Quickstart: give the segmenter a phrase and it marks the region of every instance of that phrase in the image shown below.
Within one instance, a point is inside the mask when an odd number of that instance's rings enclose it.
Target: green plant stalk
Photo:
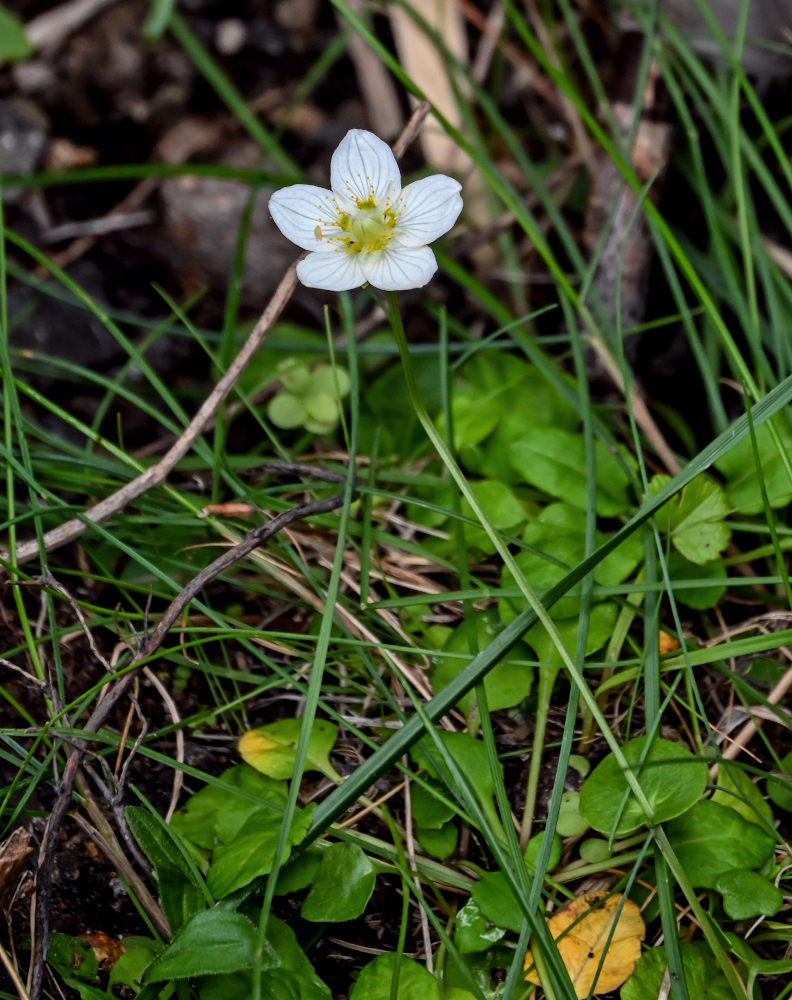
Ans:
[[[529,772],[526,784],[525,802],[522,816],[520,838],[521,843],[524,848],[531,836],[542,761],[542,752],[546,735],[548,716],[553,688],[561,666],[557,663],[543,663],[538,669],[538,684],[536,708]]]

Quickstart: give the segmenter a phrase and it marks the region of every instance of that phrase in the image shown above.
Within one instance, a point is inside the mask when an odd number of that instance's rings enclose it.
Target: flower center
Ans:
[[[392,208],[388,205],[384,209],[376,204],[372,199],[359,201],[357,209],[349,214],[342,213],[338,220],[339,227],[343,230],[345,235],[338,238],[346,252],[350,254],[370,253],[382,250],[393,238],[397,219]]]

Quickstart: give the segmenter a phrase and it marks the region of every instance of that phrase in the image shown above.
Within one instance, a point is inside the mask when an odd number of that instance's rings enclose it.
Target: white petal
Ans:
[[[331,160],[331,186],[334,193],[351,199],[355,202],[373,200],[384,207],[395,203],[400,192],[401,182],[399,169],[390,147],[373,133],[358,128],[349,131],[334,153]]]
[[[273,193],[269,201],[270,214],[283,235],[303,249],[310,250],[318,250],[322,248],[322,240],[333,234],[340,232],[336,223],[340,210],[332,191],[313,185],[297,184],[279,190]],[[317,227],[322,238],[317,237]]]
[[[402,290],[421,287],[429,281],[437,269],[437,263],[433,253],[428,247],[410,248],[392,243],[381,251],[369,254],[360,254],[362,270],[366,278],[373,286],[385,290]]]
[[[462,209],[461,186],[455,179],[445,175],[435,175],[413,182],[403,189],[394,213],[397,218],[397,235],[401,244],[410,247],[424,246],[447,232],[454,224]]]
[[[340,291],[359,287],[367,280],[359,263],[360,255],[352,255],[336,250],[328,250],[311,254],[297,264],[297,275],[301,282],[309,287]]]

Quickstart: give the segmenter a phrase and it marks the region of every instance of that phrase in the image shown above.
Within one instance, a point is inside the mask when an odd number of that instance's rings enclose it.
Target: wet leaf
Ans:
[[[609,896],[606,892],[597,890],[581,895],[548,921],[548,927],[554,937],[578,998],[609,992],[619,987],[632,973],[641,951],[641,943],[645,936],[645,927],[638,905],[619,894]],[[533,966],[533,956],[529,950],[525,958],[526,980],[539,985],[540,981]]]
[[[483,915],[478,905],[474,899],[470,899],[462,909],[457,912],[455,924],[454,942],[462,955],[485,951],[505,936],[506,929],[495,925]]]

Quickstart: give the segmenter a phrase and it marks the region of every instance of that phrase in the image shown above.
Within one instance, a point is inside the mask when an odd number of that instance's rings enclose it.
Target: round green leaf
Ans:
[[[511,466],[531,485],[582,510],[586,510],[588,489],[584,440],[582,434],[530,423],[510,446],[509,455]],[[629,507],[629,476],[620,460],[602,441],[596,440],[595,445],[597,476],[596,508],[599,515],[608,516],[619,514]]]
[[[685,813],[666,824],[665,830],[679,862],[684,868],[693,887],[714,888],[719,877],[725,872],[738,868],[753,869],[761,867],[773,854],[774,838],[757,825],[746,820],[734,810],[709,800],[702,800]]]
[[[283,391],[276,394],[270,401],[267,407],[267,413],[271,422],[282,429],[291,429],[301,426],[307,417],[307,413],[302,401],[290,392]]]
[[[335,397],[329,393],[317,393],[306,397],[302,400],[309,417],[318,422],[324,424],[330,424],[335,422],[338,418],[339,410],[339,406]]]
[[[503,872],[484,872],[472,888],[471,895],[484,917],[497,926],[519,933],[524,920],[524,914]]]
[[[391,953],[386,953],[379,956],[363,968],[349,995],[349,1000],[440,1000],[439,986],[433,975],[418,963],[408,958]],[[391,985],[394,980],[398,962],[398,987],[394,998],[391,992]]]
[[[309,394],[327,393],[335,399],[347,395],[350,388],[350,378],[346,369],[341,366],[318,365],[311,374]]]
[[[599,832],[618,837],[624,836],[651,822],[658,823],[674,818],[688,810],[703,794],[707,779],[707,763],[696,759],[685,747],[662,738],[655,738],[645,755],[647,736],[640,736],[626,743],[622,751],[653,809],[653,817],[646,817],[631,791],[619,764],[611,752],[582,784],[580,796],[580,810],[591,826]]]
[[[421,845],[427,853],[441,860],[448,858],[455,851],[459,837],[459,831],[455,823],[449,821],[438,828],[424,828],[416,825],[415,832]]]
[[[580,792],[569,790],[562,793],[559,815],[556,828],[560,836],[576,836],[584,832],[589,828],[590,824],[587,818],[581,814],[580,805]]]
[[[304,429],[312,434],[319,435],[325,435],[330,433],[335,429],[337,422],[337,418],[330,421],[319,421],[309,417],[303,422]]]
[[[523,853],[523,858],[528,869],[531,873],[535,872],[545,836],[545,831],[534,835],[529,841]],[[551,873],[561,860],[563,844],[560,834],[556,833],[553,838],[546,870]]]
[[[736,869],[722,873],[716,880],[715,887],[722,895],[724,909],[731,918],[737,920],[749,919],[760,915],[771,916],[778,912],[783,904],[783,894],[777,886],[754,871],[742,869]]]
[[[727,567],[721,558],[701,565],[696,565],[675,551],[670,553],[668,561],[668,570],[675,599],[686,606],[698,610],[708,609],[716,606],[726,592],[726,585],[708,582],[714,579],[724,579],[727,575]],[[701,579],[701,585],[691,587],[689,583]]]
[[[579,848],[580,859],[588,863],[598,863],[603,861],[612,853],[607,841],[599,838],[590,838],[580,843]]]
[[[485,951],[504,936],[506,932],[504,928],[495,926],[483,916],[476,902],[471,898],[462,909],[456,914],[454,942],[461,954],[467,954]]]
[[[363,913],[374,888],[376,871],[368,857],[358,845],[340,842],[332,845],[323,852],[321,862],[310,890],[301,907],[301,915],[307,920],[318,922],[338,922],[353,919]]]
[[[302,396],[308,388],[311,380],[311,374],[309,368],[297,359],[289,358],[280,363],[277,370],[284,388],[296,396]]]
[[[439,829],[449,820],[457,814],[457,809],[453,804],[442,800],[439,796],[442,790],[440,786],[432,782],[429,788],[417,783],[411,785],[411,801],[413,818],[416,824],[424,829]],[[433,794],[431,788],[438,788],[438,794]]]

